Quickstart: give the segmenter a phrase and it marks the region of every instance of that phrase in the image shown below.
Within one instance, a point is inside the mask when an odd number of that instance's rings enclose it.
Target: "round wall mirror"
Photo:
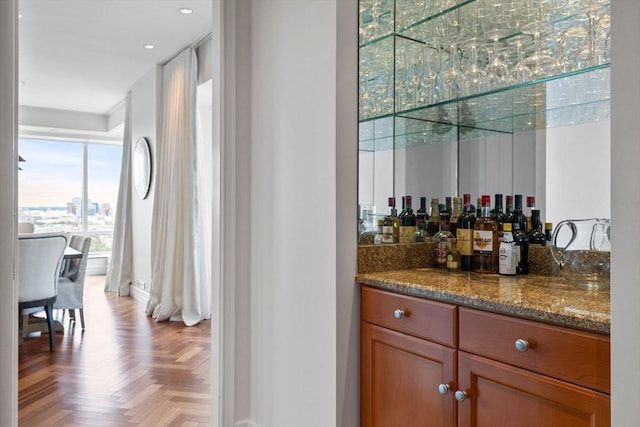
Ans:
[[[133,181],[136,193],[139,198],[144,199],[147,197],[150,188],[151,172],[151,158],[149,144],[146,138],[140,137],[137,141],[134,147],[132,159],[133,175]]]

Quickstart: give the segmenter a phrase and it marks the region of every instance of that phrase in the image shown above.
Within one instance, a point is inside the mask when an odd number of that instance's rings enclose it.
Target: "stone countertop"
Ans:
[[[495,274],[481,274],[469,272],[451,272],[444,270],[425,268],[358,274],[355,279],[359,284],[404,294],[495,312],[608,335],[610,331],[610,290],[608,286],[597,289],[590,289],[569,283],[559,277],[534,275],[503,276]]]

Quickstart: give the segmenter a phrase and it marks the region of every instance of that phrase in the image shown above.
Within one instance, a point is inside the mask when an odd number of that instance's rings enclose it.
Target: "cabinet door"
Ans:
[[[610,427],[610,399],[608,395],[508,365],[459,351],[459,390],[466,392],[466,398],[458,403],[459,427],[471,427]]]
[[[456,353],[454,349],[367,323],[363,321],[361,332],[361,427],[423,426],[436,427],[454,427],[456,420],[454,396]],[[439,389],[441,385],[450,386],[451,391],[441,394]]]

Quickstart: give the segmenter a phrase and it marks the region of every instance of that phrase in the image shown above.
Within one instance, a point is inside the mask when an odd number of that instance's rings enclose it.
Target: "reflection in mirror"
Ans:
[[[133,183],[137,196],[141,199],[145,199],[149,192],[151,176],[151,161],[149,145],[147,139],[141,136],[136,143],[133,151],[132,162]]]

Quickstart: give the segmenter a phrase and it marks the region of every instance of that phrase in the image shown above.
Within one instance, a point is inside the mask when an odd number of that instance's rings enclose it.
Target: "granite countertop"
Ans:
[[[480,274],[468,272],[450,272],[445,270],[426,268],[357,274],[356,279],[359,284],[396,292],[490,311],[608,335],[610,331],[610,290],[608,286],[597,289],[592,289],[569,283],[560,277],[536,275],[503,276],[495,274]]]

